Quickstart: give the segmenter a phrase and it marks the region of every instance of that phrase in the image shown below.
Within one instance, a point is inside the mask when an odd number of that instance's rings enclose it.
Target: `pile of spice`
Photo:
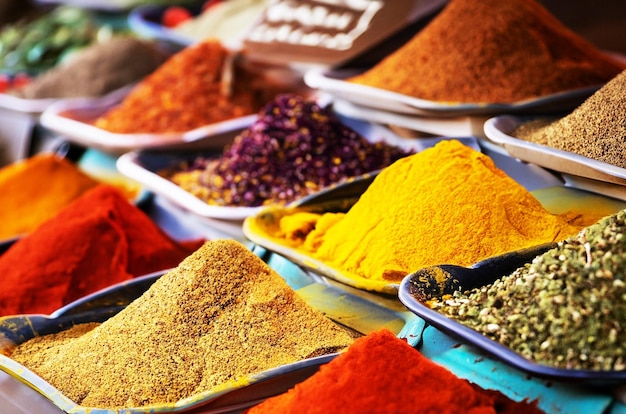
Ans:
[[[234,80],[231,91],[225,91],[223,74],[231,54],[220,42],[214,39],[209,39],[188,47],[168,58],[162,65],[138,84],[121,103],[95,120],[95,126],[116,133],[176,133],[184,132],[210,124],[255,113],[265,102],[265,91],[261,92],[261,85],[256,85],[254,75],[244,72],[233,62]]]
[[[609,371],[622,371],[626,369],[626,351],[623,346],[626,341],[626,285],[624,275],[626,271],[626,211],[622,211],[601,220],[562,242],[555,248],[537,257],[530,263],[486,286],[465,292],[457,292],[448,300],[429,303],[433,309],[464,324],[537,363],[561,368]]]
[[[216,159],[200,157],[163,174],[184,189],[210,204],[229,206],[259,206],[265,204],[285,204],[352,177],[383,168],[400,158],[409,154],[406,150],[381,142],[371,142],[343,123],[330,108],[321,106],[318,102],[292,94],[280,94],[259,112],[258,120],[236,137],[233,143]]]
[[[431,361],[387,329],[381,329],[358,339],[343,353],[327,364],[320,367],[319,371],[287,392],[266,400],[260,404],[247,410],[245,414],[282,413],[342,413],[346,414],[418,412],[429,413],[542,413],[535,402],[524,401],[516,402],[496,390],[486,390],[475,384],[457,377],[445,368]]]
[[[203,241],[176,242],[155,225],[146,214],[130,203],[117,188],[102,184],[87,191],[55,216],[38,227],[35,231],[14,243],[0,258],[0,273],[2,277],[2,285],[0,289],[0,315],[39,313],[48,314],[65,305],[88,294],[134,277],[174,267],[201,245]]]
[[[626,71],[623,71],[565,117],[553,121],[539,120],[532,121],[522,124],[511,134],[517,138],[584,156],[595,160],[620,167],[626,169]]]
[[[375,87],[422,99],[445,102],[512,103],[564,91],[603,84],[623,70],[626,66],[609,57],[565,26],[535,0],[452,0],[430,23],[403,46],[366,72],[348,81]]]
[[[283,217],[271,237],[280,243],[296,248],[350,275],[377,281],[399,282],[406,275],[423,267],[445,263],[467,266],[486,258],[506,252],[564,239],[583,228],[578,222],[586,220],[573,213],[555,215],[546,210],[531,193],[496,167],[489,157],[455,140],[445,140],[432,147],[399,160],[383,170],[347,213],[332,213],[318,214],[297,211]]]
[[[87,190],[97,185],[99,182],[82,171],[73,163],[52,153],[42,153],[17,161],[0,169],[0,230],[0,241],[30,233],[40,225],[53,217]]]
[[[75,402],[83,406],[104,408],[149,406],[175,402],[202,392],[214,391],[244,384],[249,375],[314,356],[341,351],[353,343],[353,338],[340,327],[312,308],[272,269],[243,245],[233,240],[216,240],[207,242],[178,266],[157,280],[144,294],[115,316],[81,336],[71,339],[72,331],[33,339],[18,346],[11,357],[35,372]]]
[[[167,53],[159,49],[155,42],[144,40],[129,36],[115,36],[108,40],[95,43],[79,51],[71,58],[39,76],[22,88],[14,89],[7,92],[26,99],[64,98],[77,97],[98,97],[139,81],[157,69],[167,59]]]

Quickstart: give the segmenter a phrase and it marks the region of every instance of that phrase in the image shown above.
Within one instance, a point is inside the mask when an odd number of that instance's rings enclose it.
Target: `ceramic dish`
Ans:
[[[485,134],[489,140],[503,146],[511,156],[533,163],[558,172],[614,184],[626,187],[626,169],[615,166],[573,153],[560,150],[516,138],[510,134],[523,123],[539,118],[527,117],[519,117],[508,115],[504,115],[491,118],[484,124]],[[626,194],[626,188],[624,188],[623,194]]]
[[[64,412],[78,414],[128,414],[189,411],[208,413],[229,412],[246,408],[274,395],[284,392],[311,375],[322,365],[333,359],[338,354],[330,354],[274,368],[251,376],[247,385],[218,392],[204,392],[174,403],[152,408],[130,407],[117,410],[107,410],[79,406],[60,393],[57,389],[29,370],[4,355],[0,355],[0,369],[47,398]],[[365,334],[386,327],[413,344],[420,338],[424,325],[422,321],[396,301],[396,306],[385,307],[342,290],[318,284],[296,265],[276,255],[267,255],[264,249],[255,246],[254,253],[268,262],[307,303],[354,332]],[[23,315],[0,318],[0,346],[6,350],[37,335],[59,332],[77,323],[93,321],[104,321],[120,311],[127,304],[142,294],[163,273],[161,272],[108,288],[65,306],[49,316],[39,315]]]
[[[333,102],[333,108],[339,113],[345,116],[391,126],[395,126],[434,135],[451,137],[468,136],[480,137],[484,135],[483,128],[484,123],[488,117],[482,116],[435,117],[417,116],[380,110],[369,107],[365,107],[336,97]]]
[[[305,72],[304,81],[309,87],[320,90],[358,105],[385,111],[411,115],[438,117],[450,117],[470,115],[495,115],[505,113],[538,113],[559,112],[572,109],[581,103],[598,89],[601,85],[573,90],[510,104],[445,103],[420,99],[381,89],[349,82],[346,79],[359,73],[358,71],[348,69],[324,71],[315,69]]]
[[[129,28],[139,35],[149,38],[167,41],[179,46],[185,47],[197,42],[193,39],[183,35],[174,30],[171,30],[161,24],[163,12],[167,7],[156,5],[145,5],[134,8],[130,13],[128,17],[128,22]],[[187,8],[194,16],[198,15],[198,9]]]
[[[141,0],[36,0],[36,2],[45,5],[65,5],[75,7],[79,7],[87,9],[104,11],[107,12],[114,12],[125,11],[137,5]]]
[[[415,286],[420,286],[422,274],[418,271],[405,277],[401,282],[398,294],[400,301],[410,310],[429,324],[442,331],[467,343],[508,364],[529,374],[546,379],[578,382],[596,386],[613,385],[626,382],[626,370],[618,371],[600,371],[565,369],[536,363],[524,357],[505,346],[460,323],[437,312],[421,302]],[[470,268],[476,273],[471,278],[467,278],[467,268],[447,269],[452,278],[469,281],[475,279],[480,281],[477,286],[486,285],[501,277],[509,274],[516,269],[531,261],[527,254],[521,255],[509,253],[504,255],[495,257],[476,264]],[[542,247],[536,249],[536,256],[540,255],[547,250]],[[466,287],[461,284],[460,289]]]
[[[63,102],[57,102],[46,109],[42,114],[40,120],[42,126],[62,136],[68,140],[81,145],[98,149],[102,151],[117,154],[129,151],[146,148],[169,148],[194,144],[209,147],[221,147],[226,143],[230,142],[237,133],[248,126],[257,118],[256,114],[245,116],[208,125],[181,133],[168,133],[158,134],[146,133],[128,134],[114,133],[94,126],[93,122],[107,111],[120,103],[123,97],[114,96],[95,99],[79,99]]]
[[[85,98],[57,98],[35,99],[28,99],[4,93],[0,93],[0,108],[3,108],[23,113],[37,115],[42,113],[49,107],[58,102],[65,102],[80,99],[87,99]],[[92,99],[105,99],[118,100],[127,95],[129,91],[134,86],[130,85],[118,89],[99,97],[95,97]]]
[[[158,172],[189,159],[193,159],[199,156],[218,156],[216,152],[193,152],[191,156],[180,152],[134,151],[120,156],[117,161],[117,169],[126,176],[135,180],[154,193],[164,197],[181,207],[200,217],[230,220],[241,220],[260,211],[260,207],[234,207],[210,205],[173,182],[162,176]]]

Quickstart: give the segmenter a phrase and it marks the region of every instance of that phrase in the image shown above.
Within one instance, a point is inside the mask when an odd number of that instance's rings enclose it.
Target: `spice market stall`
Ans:
[[[0,267],[4,276],[0,294],[0,409],[5,414],[220,412],[457,412],[626,414],[626,356],[624,352],[624,216],[626,201],[623,141],[626,137],[626,46],[612,40],[626,38],[621,5],[605,4],[601,18],[576,20],[552,2],[477,0],[335,1],[93,1],[47,0],[22,3],[0,18],[0,68],[5,80],[0,91],[0,137],[4,156],[0,168]]]

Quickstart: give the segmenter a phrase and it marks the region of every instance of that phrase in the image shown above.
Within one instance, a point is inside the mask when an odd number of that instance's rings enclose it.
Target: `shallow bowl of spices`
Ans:
[[[44,379],[9,357],[15,347],[35,337],[52,334],[61,334],[79,324],[102,323],[113,317],[145,292],[168,271],[160,271],[106,288],[70,303],[49,315],[16,315],[0,318],[0,369],[26,386],[40,394],[64,412],[75,414],[137,414],[175,412],[191,412],[214,413],[241,412],[267,398],[284,392],[311,376],[323,365],[334,359],[338,353],[316,356],[266,370],[215,389],[195,394],[187,398],[171,403],[149,406],[116,408],[110,409],[81,406],[70,399]],[[420,339],[424,325],[422,321],[396,301],[371,300],[355,293],[322,284],[297,265],[281,256],[255,246],[251,251],[280,274],[304,301],[350,332],[354,337],[361,336],[385,327],[414,346]],[[30,406],[30,410],[37,410],[36,406]]]
[[[502,146],[510,155],[524,161],[532,163],[551,170],[570,175],[610,184],[616,184],[620,187],[612,186],[617,189],[626,185],[626,169],[572,152],[566,151],[520,138],[515,135],[518,128],[530,125],[547,125],[560,119],[553,117],[544,117],[501,115],[489,119],[485,122],[484,129],[486,137],[491,141]],[[623,200],[626,195],[626,191],[617,191],[616,195]],[[583,188],[592,191],[594,188]]]
[[[118,158],[116,163],[118,171],[127,177],[134,180],[155,194],[159,195],[200,217],[206,218],[238,221],[258,213],[262,207],[231,206],[211,205],[167,178],[165,172],[177,166],[190,163],[199,158],[208,159],[217,158],[220,154],[213,150],[172,150],[168,151],[148,150],[126,152]]]
[[[441,310],[447,306],[458,307],[461,302],[468,306],[475,302],[477,309],[458,310],[459,314],[466,314],[466,320],[480,319],[479,314],[485,314],[487,309],[492,307],[499,308],[501,304],[492,304],[486,299],[479,304],[474,296],[468,300],[466,294],[482,291],[486,295],[485,290],[501,279],[528,267],[537,257],[557,252],[556,242],[520,250],[489,258],[468,267],[441,265],[424,268],[406,276],[399,285],[398,298],[409,310],[424,320],[427,324],[478,350],[486,355],[501,361],[530,375],[545,379],[582,384],[592,386],[614,386],[626,383],[626,367],[619,369],[596,369],[565,367],[556,362],[558,352],[549,351],[554,357],[553,362],[544,357],[541,361],[517,351],[494,338],[500,330],[505,336],[510,324],[506,319],[514,320],[529,318],[535,314],[531,304],[520,302],[519,306],[525,309],[526,315],[521,316],[517,313],[513,312],[503,320],[490,319],[490,323],[484,322],[483,327],[476,327],[469,323],[460,322],[461,317],[452,317]],[[549,349],[549,339],[538,348]],[[528,338],[523,340],[529,344],[533,341],[531,333]],[[507,297],[505,291],[501,291],[503,297]],[[515,331],[510,335],[522,335]],[[544,318],[550,319],[549,315],[543,314]],[[563,308],[569,305],[558,305]],[[615,344],[616,349],[621,345]],[[461,296],[456,295],[463,292]]]
[[[96,126],[95,121],[101,116],[118,105],[129,92],[127,89],[124,94],[119,94],[98,98],[80,98],[57,102],[46,108],[41,115],[40,122],[43,127],[66,138],[67,140],[81,145],[117,155],[130,151],[144,149],[170,149],[183,147],[188,148],[221,148],[228,143],[241,131],[253,123],[257,116],[253,114],[226,120],[207,125],[187,131],[167,133],[114,133]]]
[[[512,103],[486,103],[442,102],[422,99],[366,85],[350,82],[348,79],[361,73],[361,70],[347,68],[328,70],[313,69],[305,73],[304,80],[308,86],[328,93],[358,106],[407,115],[430,117],[454,117],[474,115],[479,116],[493,116],[503,114],[543,114],[556,113],[573,109],[600,88],[603,85],[598,85],[565,91]]]

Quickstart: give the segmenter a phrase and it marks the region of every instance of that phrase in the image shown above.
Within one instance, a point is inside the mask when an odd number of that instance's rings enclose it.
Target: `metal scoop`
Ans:
[[[433,299],[441,299],[443,295],[452,294],[456,291],[463,291],[486,285],[503,276],[510,274],[527,263],[531,262],[536,257],[557,246],[557,243],[549,243],[515,251],[483,260],[470,267],[466,267],[455,265],[445,264],[423,268],[409,275],[409,293],[419,301],[423,303]]]

